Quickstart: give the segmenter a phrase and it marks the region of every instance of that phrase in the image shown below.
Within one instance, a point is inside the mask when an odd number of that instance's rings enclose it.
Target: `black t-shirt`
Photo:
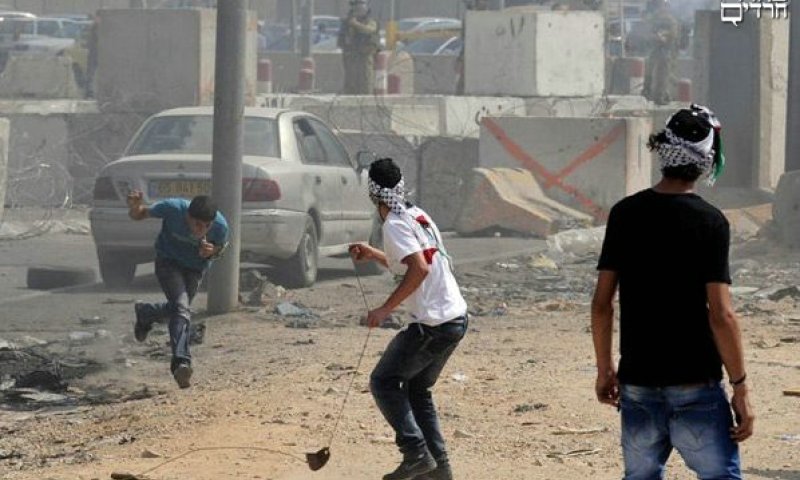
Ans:
[[[645,386],[664,386],[697,383],[722,379],[721,360],[713,338],[709,322],[706,287],[708,283],[730,283],[728,259],[730,238],[729,225],[722,212],[695,194],[662,194],[649,189],[622,200],[611,209],[598,269],[616,271],[619,276],[620,304],[620,361],[618,377],[621,383]]]

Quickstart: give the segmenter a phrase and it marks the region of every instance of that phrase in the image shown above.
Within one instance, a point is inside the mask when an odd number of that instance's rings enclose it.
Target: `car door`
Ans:
[[[320,216],[321,232],[319,232],[319,246],[337,245],[345,243],[341,212],[342,206],[342,192],[339,168],[331,164],[323,146],[322,142],[311,122],[316,120],[306,117],[299,117],[293,121],[293,127],[305,172],[306,180],[305,184],[310,185],[315,201],[315,207],[318,211]]]
[[[311,122],[329,159],[330,165],[335,168],[340,183],[342,203],[341,210],[342,227],[344,231],[344,238],[346,242],[361,241],[368,241],[372,228],[372,222],[375,210],[368,196],[367,183],[367,172],[358,172],[355,164],[337,137],[325,124],[313,118]]]

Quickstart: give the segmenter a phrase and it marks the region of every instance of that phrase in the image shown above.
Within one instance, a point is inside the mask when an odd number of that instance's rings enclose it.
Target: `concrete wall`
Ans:
[[[479,157],[478,138],[466,138],[460,139],[439,137],[437,138],[427,138],[420,144],[421,170],[419,188],[420,205],[435,219],[440,229],[452,229],[455,225],[458,216],[461,211],[464,196],[463,191],[470,181],[472,174],[472,169],[479,165]]]
[[[64,56],[54,57],[50,55],[34,54],[15,54],[10,57],[0,77],[0,97],[5,98],[57,99],[83,98],[83,94],[75,82],[75,77],[71,60]]]
[[[717,114],[723,124],[723,137],[728,165],[726,173],[719,182],[721,186],[767,188],[774,188],[785,168],[786,108],[788,85],[788,65],[789,21],[765,19],[759,21],[754,17],[748,17],[737,26],[719,22],[719,11],[698,11],[696,25],[696,65],[694,83],[696,101],[710,106]]]
[[[549,197],[566,205],[603,219],[612,205],[625,196],[650,186],[652,159],[646,147],[647,139],[653,128],[649,118],[612,119],[608,118],[586,118],[486,117],[483,122],[480,139],[480,167],[524,167],[533,172]]]
[[[790,21],[790,62],[789,67],[788,104],[786,134],[786,170],[789,171],[800,169],[800,135],[795,134],[800,130],[800,21]]]
[[[467,22],[465,87],[467,93],[477,95],[554,96],[598,96],[603,93],[605,85],[604,18],[598,12],[537,12],[523,8],[504,11],[467,12]]]
[[[9,189],[4,196],[6,204],[58,206],[68,196],[76,203],[90,203],[94,179],[98,171],[106,164],[120,157],[125,147],[146,116],[135,113],[100,113],[92,102],[80,101],[55,101],[51,102],[3,102],[0,107],[10,126],[8,165],[8,181]],[[37,168],[43,164],[51,165],[50,169]]]
[[[416,94],[432,94],[455,95],[458,79],[458,75],[456,70],[457,62],[457,56],[435,55],[414,55],[414,85]]]
[[[97,100],[105,111],[138,111],[155,112],[171,107],[213,104],[216,25],[216,10],[111,10],[101,11],[98,47],[99,55],[97,77]],[[245,81],[248,103],[255,100],[257,55],[256,48],[256,19],[253,13],[248,24]]]
[[[8,119],[0,119],[0,200],[5,198],[7,183],[7,167],[9,148],[9,140],[10,136],[9,123]],[[5,203],[4,201],[0,201],[0,222],[3,219]]]

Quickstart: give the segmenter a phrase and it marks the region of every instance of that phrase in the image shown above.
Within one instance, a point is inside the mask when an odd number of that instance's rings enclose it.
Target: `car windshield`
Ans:
[[[142,155],[163,153],[182,154],[211,154],[213,143],[213,117],[209,115],[171,116],[158,117],[148,122],[129,150],[127,155]],[[257,117],[247,117],[244,121],[244,140],[243,151],[244,155],[275,157],[279,156],[277,124],[273,119]]]
[[[433,54],[446,42],[450,40],[446,38],[428,38],[415,41],[406,46],[403,50],[411,54]]]

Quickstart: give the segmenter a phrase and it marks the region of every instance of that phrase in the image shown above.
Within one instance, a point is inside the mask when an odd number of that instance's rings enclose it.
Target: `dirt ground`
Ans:
[[[127,401],[95,406],[33,412],[0,411],[0,458],[0,477],[7,479],[109,479],[113,471],[142,474],[171,459],[176,459],[139,478],[209,480],[214,479],[311,480],[378,479],[399,461],[391,433],[368,394],[368,374],[395,330],[374,329],[361,371],[354,371],[367,330],[357,325],[363,313],[363,303],[354,278],[329,286],[289,292],[281,299],[299,303],[321,316],[313,328],[287,328],[287,320],[274,313],[275,299],[268,298],[264,307],[206,319],[205,343],[194,347],[195,385],[180,391],[169,376],[164,331],[155,332],[145,344],[136,344],[129,332],[118,341],[134,362],[116,364],[72,384],[80,390],[99,385],[132,393]],[[618,412],[596,402],[593,392],[595,373],[588,309],[594,271],[593,259],[563,264],[556,270],[543,259],[519,258],[507,262],[471,266],[459,271],[460,282],[473,312],[469,332],[434,389],[458,480],[560,479],[619,479],[622,475]],[[783,395],[785,389],[800,388],[800,298],[760,299],[751,290],[735,297],[747,348],[748,375],[757,416],[756,435],[742,446],[747,479],[800,480],[800,398]],[[756,256],[757,246],[748,246],[738,253],[751,259],[733,262],[736,286],[765,287],[800,284],[799,256],[778,252]],[[347,386],[354,374],[355,383],[326,468],[313,474],[297,457],[326,445]],[[393,287],[387,276],[364,279],[370,301],[376,305]],[[667,478],[693,478],[675,454]],[[123,332],[133,319],[120,313],[113,321]],[[251,450],[197,450],[210,447],[245,447]]]

